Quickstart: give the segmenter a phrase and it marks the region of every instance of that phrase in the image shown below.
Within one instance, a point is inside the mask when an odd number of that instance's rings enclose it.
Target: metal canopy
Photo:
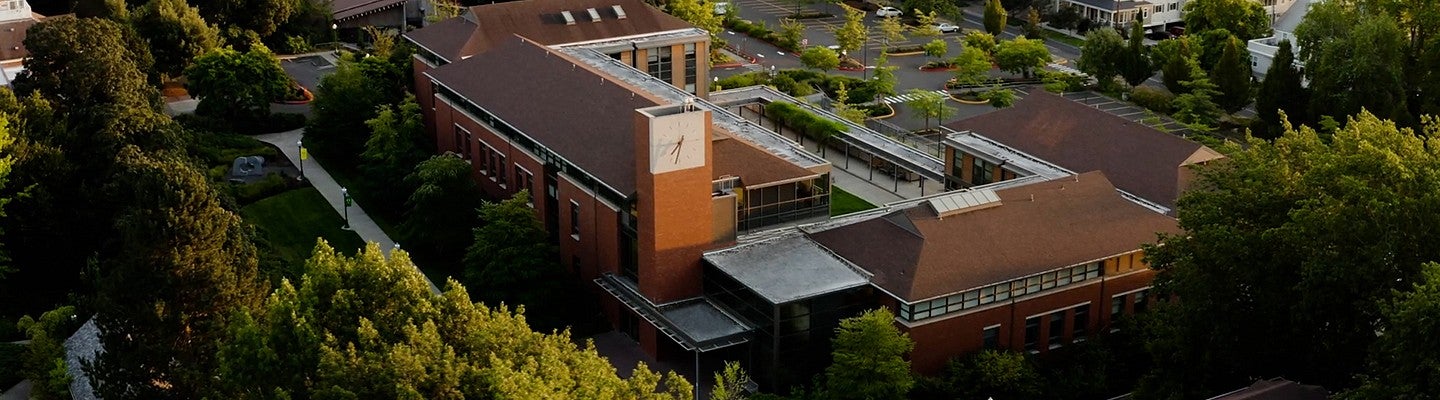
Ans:
[[[703,297],[698,297],[661,305],[656,305],[643,296],[626,280],[612,274],[605,274],[593,281],[629,308],[687,351],[707,352],[748,342],[748,335],[753,329],[722,311]]]

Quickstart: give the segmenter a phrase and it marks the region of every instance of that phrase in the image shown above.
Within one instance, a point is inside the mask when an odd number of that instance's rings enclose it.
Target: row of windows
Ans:
[[[1047,290],[1077,283],[1100,276],[1102,263],[1096,262],[1053,271],[1038,275],[989,286],[941,298],[900,307],[900,318],[909,321],[916,321],[956,312]]]
[[[671,47],[666,46],[647,50],[647,73],[668,83],[672,81],[672,52]]]
[[[995,181],[994,171],[998,165],[976,157],[978,158],[974,158],[974,163],[972,177],[972,183],[976,185],[981,185],[990,183]]]
[[[1090,304],[1086,303],[1074,307],[1068,310],[1058,310],[1049,314],[1033,316],[1026,319],[1026,325],[1024,347],[1025,351],[1038,352],[1040,347],[1041,323],[1048,324],[1048,335],[1046,335],[1046,343],[1049,349],[1057,348],[1063,345],[1066,320],[1066,313],[1070,312],[1070,322],[1072,331],[1072,339],[1081,340],[1089,334]],[[998,325],[995,329],[998,336]]]

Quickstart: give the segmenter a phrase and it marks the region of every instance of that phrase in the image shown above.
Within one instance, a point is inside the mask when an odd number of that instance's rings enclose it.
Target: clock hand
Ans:
[[[682,139],[679,143],[678,141],[675,151],[673,152],[675,155],[675,159],[673,163],[679,164],[678,163],[679,159],[682,153],[681,154],[680,150],[683,145],[683,136]]]

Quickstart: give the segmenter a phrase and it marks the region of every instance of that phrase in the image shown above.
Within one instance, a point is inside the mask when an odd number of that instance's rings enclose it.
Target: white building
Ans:
[[[34,13],[26,0],[0,0],[0,72],[0,83],[6,86],[24,69],[20,61],[29,54],[23,44],[27,30],[45,17]]]
[[[1251,56],[1253,72],[1259,77],[1263,77],[1270,67],[1282,40],[1289,40],[1292,46],[1292,50],[1297,56],[1300,50],[1293,33],[1295,29],[1303,20],[1311,4],[1319,0],[1291,0],[1300,6],[1290,7],[1273,23],[1273,36],[1250,40],[1247,44],[1247,48]],[[1298,67],[1303,67],[1303,63],[1296,58],[1295,62]]]
[[[1133,20],[1140,19],[1144,27],[1157,30],[1182,21],[1182,15],[1186,0],[1056,0],[1056,7],[1067,3],[1077,8],[1082,16],[1096,22],[1122,27],[1126,26]],[[1303,0],[1255,0],[1261,2],[1272,17],[1272,21],[1278,19],[1279,15],[1284,14],[1295,2]]]

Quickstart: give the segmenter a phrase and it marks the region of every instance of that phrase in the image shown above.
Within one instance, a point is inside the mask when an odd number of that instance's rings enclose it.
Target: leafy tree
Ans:
[[[895,88],[897,80],[894,74],[895,66],[888,66],[888,57],[883,53],[875,60],[874,76],[870,84],[874,91],[878,95],[896,95]]]
[[[149,68],[137,61],[144,49],[132,49],[125,37],[125,30],[117,23],[103,19],[60,16],[47,19],[29,29],[24,43],[29,53],[25,63],[26,67],[17,77],[13,85],[20,96],[37,91],[54,102],[60,112],[68,112],[77,119],[99,114],[91,110],[102,108],[141,108],[158,109],[158,95],[149,85],[141,68]]]
[[[1042,397],[1043,379],[1031,360],[1022,353],[987,349],[961,359],[952,360],[947,365],[940,379],[948,397],[970,399],[996,398],[1009,399],[1036,398]]]
[[[15,153],[14,146],[17,138],[10,132],[8,120],[0,118],[0,190],[5,190],[15,161]],[[6,275],[15,269],[9,265],[9,258],[3,246],[0,246],[0,281],[3,281]],[[6,218],[5,205],[23,193],[6,193],[0,196],[0,219]],[[0,237],[4,237],[3,226],[0,226]]]
[[[184,0],[152,0],[135,11],[132,24],[140,35],[150,44],[150,50],[161,73],[173,77],[178,76],[184,72],[193,59],[217,47],[219,42],[218,29],[206,23],[200,16],[197,8],[188,6]]]
[[[1435,399],[1440,395],[1440,366],[1434,361],[1440,358],[1440,347],[1433,338],[1433,333],[1440,329],[1440,321],[1433,316],[1440,315],[1440,265],[1430,261],[1422,267],[1420,279],[1410,291],[1393,290],[1393,300],[1381,303],[1381,312],[1384,317],[1369,364],[1366,374],[1361,376],[1362,384],[1358,387],[1340,398],[1368,399],[1380,398]]]
[[[194,169],[187,160],[161,155],[146,155],[129,146],[118,155],[118,169],[107,192],[111,200],[125,206],[113,221],[117,234],[96,265],[96,321],[104,349],[86,369],[98,394],[104,398],[197,398],[211,384],[211,372],[215,367],[215,346],[223,332],[224,316],[235,310],[258,307],[265,288],[258,279],[255,250],[248,235],[250,230],[237,214],[223,208],[205,176]]]
[[[482,224],[473,230],[474,241],[469,247],[464,259],[466,284],[477,291],[476,300],[490,304],[525,305],[528,310],[541,310],[554,314],[559,310],[550,308],[564,304],[554,304],[554,300],[563,297],[558,284],[564,277],[564,270],[558,263],[559,251],[548,239],[548,232],[529,203],[531,199],[528,191],[522,190],[507,200],[500,202],[486,202],[479,207],[479,218]]]
[[[1197,56],[1192,49],[1189,39],[1185,37],[1174,39],[1161,42],[1156,51],[1164,54],[1161,70],[1163,78],[1163,82],[1167,89],[1176,94],[1184,94],[1187,89],[1183,83],[1197,79],[1203,75]]]
[[[868,115],[866,111],[849,104],[849,91],[845,86],[844,82],[840,82],[837,89],[833,106],[835,114],[845,119],[858,124],[863,124]]]
[[[1104,90],[1108,90],[1114,86],[1115,76],[1120,72],[1121,62],[1127,50],[1119,34],[1113,28],[1105,27],[1089,31],[1086,35],[1086,39],[1081,48],[1081,56],[1077,62],[1077,66],[1079,70],[1093,76]]]
[[[86,18],[94,18],[109,19],[115,21],[123,21],[127,20],[129,16],[127,8],[127,2],[124,0],[80,0],[75,3],[74,11],[75,17]]]
[[[1145,249],[1158,273],[1154,284],[1161,298],[1180,298],[1150,312],[1156,320],[1146,325],[1147,349],[1157,363],[1137,394],[1171,398],[1208,396],[1257,376],[1280,376],[1329,388],[1348,388],[1372,347],[1384,360],[1385,346],[1376,347],[1378,321],[1404,321],[1405,305],[1388,315],[1380,305],[1395,297],[1393,290],[1412,290],[1421,279],[1422,264],[1439,258],[1436,229],[1440,214],[1424,212],[1440,202],[1440,151],[1413,132],[1363,111],[1329,136],[1307,127],[1291,129],[1272,143],[1259,139],[1224,149],[1230,159],[1196,170],[1197,178],[1175,208],[1184,234],[1162,236],[1158,244]],[[1397,342],[1414,338],[1396,327]],[[1440,128],[1431,120],[1425,130],[1432,133]]]
[[[961,50],[960,54],[954,59],[955,69],[954,74],[956,83],[960,85],[976,85],[984,82],[988,77],[987,73],[993,67],[988,57],[981,49],[971,46],[967,46]]]
[[[819,70],[823,72],[827,72],[834,69],[839,66],[839,56],[835,51],[823,46],[813,46],[804,50],[800,57],[801,63],[807,67]]]
[[[995,36],[989,33],[981,31],[968,31],[963,39],[963,45],[966,47],[976,48],[988,55],[992,55],[997,47]]]
[[[1227,111],[1232,113],[1239,110],[1251,101],[1251,70],[1247,52],[1240,41],[1232,36],[1224,48],[1224,53],[1212,69],[1210,74],[1220,94],[1214,99],[1220,106]]]
[[[1006,21],[1008,13],[1003,7],[999,0],[989,0],[986,5],[983,17],[983,24],[985,31],[992,35],[1000,35],[1006,25]]]
[[[750,381],[748,375],[741,367],[739,363],[734,361],[727,361],[724,366],[723,370],[717,371],[714,375],[715,384],[711,390],[710,400],[746,400],[747,398],[745,387]]]
[[[880,33],[885,46],[885,50],[888,51],[892,43],[903,41],[906,39],[904,35],[905,27],[899,20],[899,18],[881,18],[876,26]]]
[[[1190,81],[1185,82],[1186,92],[1177,96],[1173,102],[1175,110],[1174,117],[1182,123],[1211,127],[1215,126],[1222,112],[1220,107],[1213,99],[1220,95],[1215,86],[1208,78],[1202,76]]]
[[[926,130],[930,129],[930,123],[931,119],[942,121],[956,112],[955,108],[951,107],[947,104],[948,100],[947,96],[941,94],[934,91],[920,89],[916,88],[908,91],[910,99],[906,101],[906,105],[916,113],[916,118],[924,118]]]
[[[997,65],[1002,70],[1014,73],[1020,73],[1028,79],[1036,69],[1040,69],[1051,62],[1051,56],[1048,50],[1041,41],[1028,39],[1022,36],[1009,41],[1002,42],[998,45],[994,55]]]
[[[1315,49],[1301,49],[1311,56],[1306,62],[1305,72],[1310,79],[1311,99],[1310,114],[1340,117],[1355,114],[1363,108],[1382,116],[1394,118],[1408,115],[1404,67],[1407,63],[1405,34],[1391,18],[1367,18],[1356,22],[1342,36],[1330,38],[1317,44]],[[1302,43],[1309,40],[1309,36],[1300,36]]]
[[[779,32],[778,33],[781,40],[798,49],[803,38],[805,25],[797,20],[790,18],[785,18],[781,20]]]
[[[989,102],[994,108],[1003,108],[1012,106],[1016,100],[1016,96],[1011,89],[994,88],[979,95],[980,98]]]
[[[43,400],[71,398],[69,385],[72,380],[65,362],[66,354],[64,343],[74,325],[75,311],[74,306],[64,306],[45,312],[38,320],[26,315],[15,326],[26,335],[30,341],[28,348],[23,358],[23,376],[32,382],[31,398]]]
[[[1028,9],[1027,16],[1024,28],[1024,35],[1031,39],[1043,41],[1045,38],[1044,30],[1040,25],[1041,22],[1038,10],[1032,6]]]
[[[852,54],[861,49],[868,38],[868,29],[863,22],[864,12],[842,3],[840,5],[844,12],[845,22],[835,30],[834,34],[840,50]]]
[[[1195,40],[1191,41],[1193,48],[1196,52],[1200,65],[1208,67],[1216,64],[1223,54],[1224,50],[1233,34],[1224,29],[1212,29],[1193,36]]]
[[[923,48],[927,56],[933,57],[938,59],[943,58],[948,50],[947,42],[942,39],[935,39],[924,45]]]
[[[931,11],[927,13],[923,13],[918,9],[914,11],[917,25],[911,26],[909,30],[912,36],[923,38],[937,37],[942,34],[936,25],[938,17],[935,11]]]
[[[567,332],[545,334],[532,331],[521,311],[471,302],[465,288],[451,279],[442,293],[433,295],[405,251],[392,251],[389,258],[373,243],[353,258],[339,253],[321,241],[306,266],[306,275],[296,285],[286,280],[271,295],[262,310],[236,313],[220,348],[221,369],[216,375],[215,395],[227,398],[515,398],[690,399],[691,385],[673,372],[664,377],[664,392],[656,392],[663,378],[640,362],[629,380],[617,377],[615,369],[588,344],[577,345]]]
[[[1184,5],[1183,19],[1189,32],[1197,33],[1215,29],[1224,29],[1244,41],[1268,36],[1270,29],[1270,17],[1261,4],[1257,2],[1246,0],[1193,0]]]
[[[272,101],[281,100],[292,89],[292,82],[281,67],[278,59],[263,44],[255,44],[249,51],[242,53],[230,48],[217,48],[195,59],[193,64],[186,71],[189,92],[201,99],[196,112],[203,115],[214,115],[240,119],[256,119],[269,113],[269,105]]]
[[[348,55],[341,58],[334,72],[321,79],[316,97],[311,106],[312,117],[307,124],[304,139],[308,147],[318,156],[342,168],[356,165],[359,160],[356,155],[361,154],[368,138],[368,128],[363,122],[375,118],[381,105],[388,103],[388,97],[382,86],[354,56]]]
[[[903,357],[913,349],[914,344],[906,334],[900,332],[894,325],[894,316],[888,309],[880,308],[841,321],[833,341],[833,362],[826,370],[826,388],[834,399],[904,399],[914,383],[908,361]]]
[[[206,21],[210,21],[220,26],[228,26],[233,25],[242,29],[253,31],[263,38],[272,35],[289,18],[295,7],[295,1],[291,0],[191,0],[190,3],[198,7]]]
[[[1291,121],[1302,122],[1310,121],[1306,116],[1308,104],[1309,90],[1303,86],[1301,72],[1295,67],[1294,54],[1289,40],[1282,40],[1258,92],[1256,100],[1256,108],[1258,116],[1265,124],[1264,128],[1253,133],[1259,138],[1274,139],[1284,131],[1280,113],[1282,110]]]
[[[429,154],[420,108],[412,96],[407,96],[405,100],[396,106],[383,106],[375,118],[365,121],[371,133],[361,157],[366,162],[360,167],[370,183],[366,189],[374,192],[381,208],[395,208],[403,205],[405,194],[413,191],[412,187],[395,188],[394,184],[403,184],[406,176],[421,162],[428,158]]]
[[[468,233],[477,225],[476,214],[470,211],[480,204],[478,189],[473,181],[470,163],[452,155],[438,155],[420,163],[411,175],[406,178],[406,183],[417,189],[407,199],[404,220],[399,228],[408,242],[415,243],[412,248],[427,248],[435,254],[450,255],[459,259],[470,242]]]
[[[1120,73],[1131,87],[1137,87],[1154,75],[1155,67],[1149,56],[1149,51],[1143,44],[1143,28],[1138,20],[1132,22],[1127,45],[1119,62]]]
[[[1049,25],[1058,29],[1075,29],[1078,22],[1084,18],[1080,13],[1076,6],[1068,3],[1059,6],[1057,10],[1049,18]]]
[[[709,32],[712,43],[724,43],[720,33],[724,31],[722,16],[715,14],[715,0],[672,0],[666,3],[667,12],[697,27]]]

